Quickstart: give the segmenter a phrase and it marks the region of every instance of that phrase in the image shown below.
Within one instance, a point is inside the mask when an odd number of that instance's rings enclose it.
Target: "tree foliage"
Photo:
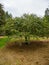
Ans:
[[[36,16],[38,15],[30,14],[23,14],[23,16],[19,17],[17,17],[13,18],[12,15],[7,12],[6,13],[3,9],[3,7],[0,3],[0,32],[2,32],[2,34],[4,30],[4,36],[5,35],[9,36],[7,35],[11,36],[10,35],[23,36],[24,36],[26,40],[32,35],[42,37],[47,36],[45,37],[49,37],[49,14],[47,14],[47,10],[49,13],[49,10],[46,9],[44,17],[41,17],[43,18]],[[5,25],[3,26],[1,28],[1,25]],[[4,22],[5,22],[5,23],[4,24]],[[1,30],[2,30],[3,31],[1,31]],[[1,36],[1,33],[0,34]]]

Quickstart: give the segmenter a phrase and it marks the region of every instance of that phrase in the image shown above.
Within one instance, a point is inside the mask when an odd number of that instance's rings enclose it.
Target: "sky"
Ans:
[[[21,16],[25,13],[30,14],[32,13],[38,15],[39,16],[43,16],[45,11],[45,9],[49,7],[49,0],[0,0],[0,3],[2,3],[4,7],[4,10],[7,11],[13,15],[13,17],[20,16]]]

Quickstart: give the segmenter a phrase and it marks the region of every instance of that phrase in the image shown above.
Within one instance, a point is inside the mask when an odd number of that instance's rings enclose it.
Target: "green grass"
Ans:
[[[0,38],[0,48],[6,45],[7,41],[8,41],[8,37],[2,37],[4,38]]]

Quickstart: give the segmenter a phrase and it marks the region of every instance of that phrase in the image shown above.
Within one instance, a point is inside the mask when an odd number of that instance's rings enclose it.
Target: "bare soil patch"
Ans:
[[[24,44],[21,46],[17,45],[14,43],[11,45],[7,46],[4,48],[0,49],[0,65],[49,65],[49,43],[46,42],[46,44],[44,40],[44,42],[39,41],[41,42],[37,41],[39,42],[35,41],[31,41],[30,43],[32,43],[28,45]]]
[[[4,38],[4,36],[0,36],[0,38]]]

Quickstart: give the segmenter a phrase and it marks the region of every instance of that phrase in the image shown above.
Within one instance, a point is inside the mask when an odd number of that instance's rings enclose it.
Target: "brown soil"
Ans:
[[[0,65],[49,65],[49,43],[42,42],[40,41],[41,42],[37,41],[39,42],[35,41],[33,42],[32,40],[31,44],[24,44],[21,46],[15,44],[7,46],[1,49],[0,50]]]
[[[0,38],[4,38],[4,36],[0,36]]]

